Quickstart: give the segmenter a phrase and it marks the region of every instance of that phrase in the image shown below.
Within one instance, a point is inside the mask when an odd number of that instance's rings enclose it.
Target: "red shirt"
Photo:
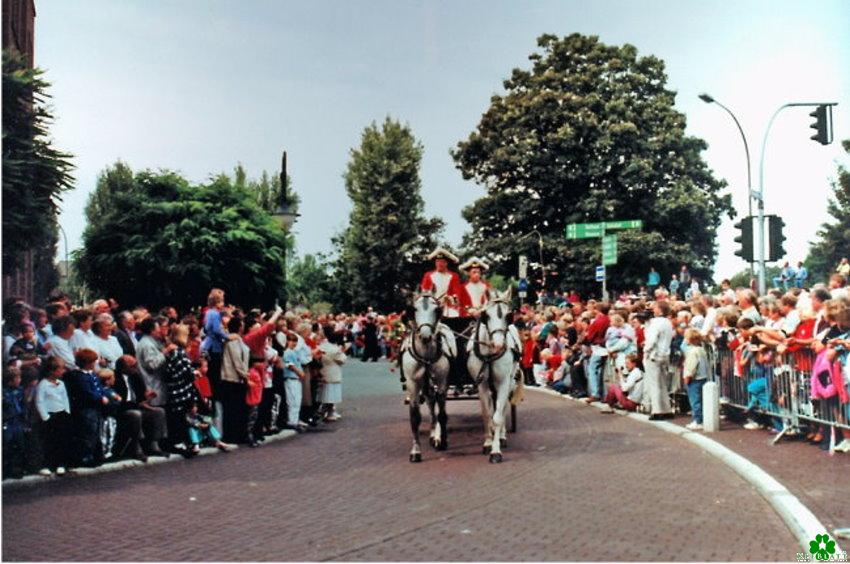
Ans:
[[[604,345],[605,341],[605,334],[610,324],[610,320],[608,316],[600,313],[593,321],[588,328],[585,340],[588,343],[600,346]]]
[[[255,406],[261,403],[263,388],[263,375],[261,370],[253,367],[248,372],[248,384],[245,401],[248,406]]]
[[[212,393],[210,383],[208,378],[206,375],[202,375],[199,371],[195,371],[195,377],[194,384],[199,394],[202,398],[207,399],[212,397]]]
[[[547,361],[547,368],[553,370],[557,370],[563,362],[563,357],[559,354],[551,355]]]
[[[243,337],[243,341],[249,348],[251,357],[261,358],[265,358],[266,340],[271,334],[275,327],[273,323],[268,322],[251,331]]]
[[[535,349],[536,343],[530,339],[524,343],[523,351],[523,355],[521,363],[523,368],[530,368],[534,365]]]

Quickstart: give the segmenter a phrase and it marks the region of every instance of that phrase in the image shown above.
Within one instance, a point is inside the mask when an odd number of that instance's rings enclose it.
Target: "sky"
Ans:
[[[736,208],[746,214],[747,166],[741,137],[732,119],[719,106],[702,102],[697,95],[706,91],[736,114],[748,139],[754,188],[759,187],[761,148],[767,124],[775,110],[787,102],[838,102],[834,112],[835,143],[825,147],[811,140],[809,108],[789,108],[779,113],[769,134],[764,161],[765,211],[785,218],[788,260],[802,260],[826,214],[826,204],[838,163],[848,161],[837,141],[850,138],[850,1],[830,1],[637,1],[467,1],[99,0],[36,0],[36,64],[47,70],[56,120],[51,130],[57,147],[74,154],[76,189],[64,196],[60,219],[71,250],[79,248],[85,224],[83,208],[100,172],[120,158],[134,169],[172,169],[199,183],[242,162],[251,177],[279,171],[282,150],[288,152],[288,171],[302,202],[295,230],[298,253],[330,252],[331,236],[345,228],[350,208],[342,177],[352,148],[357,146],[364,127],[389,115],[408,124],[424,147],[421,175],[426,214],[446,220],[445,240],[457,245],[469,227],[460,215],[462,208],[484,194],[483,188],[462,179],[448,151],[468,136],[514,67],[527,68],[539,34],[597,34],[605,44],[634,44],[642,55],[654,55],[666,61],[668,88],[677,92],[676,108],[687,117],[687,133],[704,139],[710,146],[703,156],[717,177],[727,180]],[[730,275],[747,266],[735,254],[733,220],[725,219],[718,232],[717,278]]]

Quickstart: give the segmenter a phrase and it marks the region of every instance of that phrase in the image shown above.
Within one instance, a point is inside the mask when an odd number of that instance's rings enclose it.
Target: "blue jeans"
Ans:
[[[589,395],[600,399],[604,396],[603,391],[603,370],[607,357],[594,354],[590,358],[588,366],[587,380],[588,382],[588,391]]]
[[[693,421],[699,424],[703,424],[702,393],[702,389],[707,380],[703,379],[692,379],[687,386],[687,392],[689,401],[691,408]]]

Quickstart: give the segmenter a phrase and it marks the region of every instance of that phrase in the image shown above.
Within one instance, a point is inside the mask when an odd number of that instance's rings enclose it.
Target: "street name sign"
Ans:
[[[601,237],[604,236],[607,230],[641,229],[643,225],[642,220],[617,220],[613,221],[590,223],[567,224],[565,234],[567,239],[577,239]]]
[[[617,237],[616,233],[611,235],[606,235],[602,237],[602,259],[603,265],[613,265],[617,263]]]
[[[604,223],[584,223],[582,224],[569,224],[566,228],[566,239],[577,239],[601,237],[604,233]]]

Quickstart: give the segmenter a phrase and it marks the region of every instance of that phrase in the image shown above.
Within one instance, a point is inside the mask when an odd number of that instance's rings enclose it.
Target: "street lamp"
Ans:
[[[539,231],[535,229],[528,233],[519,237],[515,242],[516,243],[522,240],[531,235],[535,235],[538,237],[539,249],[539,259],[541,267],[542,273],[542,286],[545,291],[546,277],[546,270],[545,265],[543,261],[543,240],[542,236]]]
[[[300,215],[292,209],[288,201],[287,178],[287,154],[285,150],[283,153],[280,177],[281,191],[281,198],[279,206],[272,215],[280,227],[285,233],[289,232],[297,219]],[[283,306],[285,310],[287,306],[288,294],[286,284],[286,247],[284,244],[283,253]]]
[[[703,102],[716,104],[726,111],[731,116],[739,130],[744,144],[747,164],[747,190],[748,216],[752,217],[752,191],[751,166],[747,140],[743,130],[738,120],[731,110],[706,93],[703,93],[698,96]],[[750,274],[752,279],[754,273],[754,267],[752,262],[750,262]]]

